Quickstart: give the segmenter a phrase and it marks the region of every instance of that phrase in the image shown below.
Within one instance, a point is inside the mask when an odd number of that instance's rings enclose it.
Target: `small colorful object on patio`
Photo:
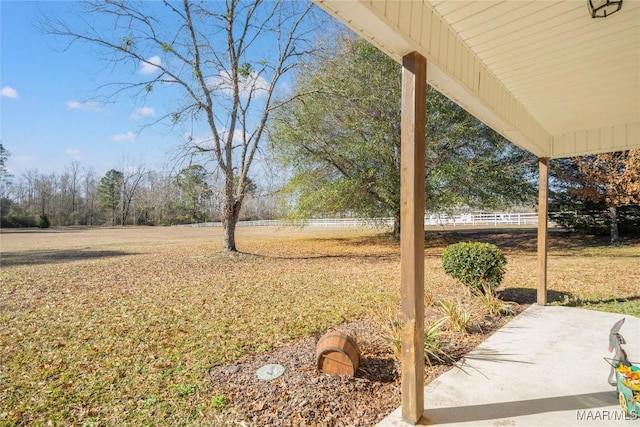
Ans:
[[[634,365],[628,366],[621,364],[615,367],[617,388],[620,406],[626,414],[632,417],[640,417],[640,366]]]
[[[626,319],[622,318],[614,324],[609,333],[609,353],[615,353],[613,359],[604,358],[611,364],[611,369],[608,381],[610,385],[615,386],[618,393],[619,402],[622,409],[627,415],[636,419],[640,416],[640,367],[632,363],[629,359],[626,352],[622,346],[626,342],[620,331]]]

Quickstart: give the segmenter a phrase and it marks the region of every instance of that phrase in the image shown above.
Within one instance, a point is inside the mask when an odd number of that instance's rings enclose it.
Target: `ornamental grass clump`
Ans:
[[[505,272],[506,258],[497,246],[489,243],[473,242],[464,242],[450,245],[445,248],[442,257],[442,264],[445,272],[458,280],[468,287],[473,293],[480,294],[485,293],[485,289],[494,290],[499,287]]]
[[[492,317],[500,317],[503,315],[511,315],[515,314],[515,307],[518,305],[514,302],[502,300],[494,289],[490,289],[485,286],[483,288],[483,293],[480,293],[476,296],[476,300],[482,308],[483,307],[487,314]]]
[[[474,314],[472,310],[464,305],[460,300],[446,300],[439,302],[440,307],[444,314],[443,320],[448,322],[450,326],[453,330],[458,332],[467,333],[470,327],[474,317]]]
[[[444,317],[435,321],[425,324],[424,331],[424,351],[425,361],[430,367],[434,364],[444,363],[450,361],[454,361],[452,355],[448,353],[444,346],[445,340],[442,338],[446,333],[441,329],[448,319]],[[401,361],[402,351],[402,332],[404,324],[393,310],[389,309],[386,313],[382,315],[379,324],[383,338],[387,341],[392,350],[397,361]]]
[[[424,351],[425,361],[432,367],[434,362],[436,363],[443,363],[454,360],[452,356],[443,348],[444,342],[441,337],[445,334],[442,330],[442,326],[446,322],[447,318],[442,318],[440,319],[425,325],[424,336]]]

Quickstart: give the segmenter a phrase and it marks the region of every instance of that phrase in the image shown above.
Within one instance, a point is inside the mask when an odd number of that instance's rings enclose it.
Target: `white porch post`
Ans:
[[[402,333],[402,417],[411,423],[417,423],[424,411],[424,223],[425,201],[425,140],[426,110],[426,59],[415,51],[403,57],[401,133],[401,286],[402,310],[405,322]]]
[[[539,191],[538,214],[537,258],[538,281],[537,286],[537,305],[545,305],[547,302],[547,264],[548,212],[548,158],[539,158]]]

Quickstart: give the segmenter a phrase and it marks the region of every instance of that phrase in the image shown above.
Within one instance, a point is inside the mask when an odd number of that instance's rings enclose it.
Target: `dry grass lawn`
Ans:
[[[279,345],[344,322],[380,318],[397,308],[399,301],[399,243],[375,230],[270,228],[238,228],[238,255],[220,252],[221,233],[219,229],[171,228],[109,228],[95,229],[2,230],[0,282],[0,425],[160,425],[215,425],[228,422],[221,408],[225,400],[213,392],[206,376],[208,367],[231,362],[246,354],[265,352]],[[636,242],[614,249],[599,241],[561,233],[552,233],[549,260],[549,295],[568,302],[640,297],[640,244]],[[442,272],[439,258],[446,244],[469,239],[491,241],[503,249],[508,259],[503,296],[516,296],[523,303],[531,302],[536,281],[535,231],[523,230],[455,231],[428,231],[425,252],[427,294],[432,303],[464,294],[460,285]],[[436,306],[427,311],[435,319],[438,315]]]

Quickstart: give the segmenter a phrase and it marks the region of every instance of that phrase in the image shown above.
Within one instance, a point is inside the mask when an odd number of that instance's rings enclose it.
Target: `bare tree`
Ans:
[[[7,168],[6,164],[11,153],[6,149],[5,149],[0,139],[0,198],[5,198],[8,194],[8,188],[10,185],[12,176],[9,172]]]
[[[85,168],[83,171],[82,181],[84,197],[84,207],[83,222],[84,224],[94,226],[97,222],[97,217],[100,213],[98,210],[98,204],[97,202],[99,198],[98,189],[98,179],[95,170],[92,168]]]
[[[79,214],[78,207],[80,200],[80,180],[81,166],[79,161],[73,161],[69,166],[65,168],[66,181],[69,193],[70,201],[70,207],[67,207],[67,212],[66,213],[70,218],[71,225],[78,225]]]
[[[38,207],[36,213],[43,217],[51,216],[52,213],[57,214],[54,203],[55,203],[55,195],[58,189],[58,182],[56,174],[52,173],[48,175],[38,174],[36,179],[35,186],[37,193],[37,205]],[[56,214],[56,220],[59,224],[59,219]]]
[[[26,209],[34,214],[36,209],[35,207],[36,203],[37,193],[36,187],[40,174],[37,169],[30,169],[23,173],[21,177],[22,182],[19,199]]]
[[[121,189],[122,193],[121,200],[121,224],[125,226],[132,210],[135,206],[133,202],[142,184],[143,185],[148,173],[144,166],[133,167],[125,168],[122,179],[122,185]],[[134,214],[134,225],[136,225],[136,217]]]
[[[129,63],[143,67],[151,77],[123,83],[112,82],[110,97],[127,90],[144,99],[152,91],[179,88],[184,98],[162,117],[175,123],[206,122],[209,135],[205,138],[189,137],[183,148],[188,155],[200,154],[208,156],[212,171],[223,175],[224,187],[221,214],[224,230],[223,249],[236,251],[235,230],[244,198],[251,165],[264,137],[266,125],[272,112],[289,100],[277,92],[283,76],[299,66],[313,45],[312,37],[322,24],[322,19],[311,12],[315,10],[310,2],[297,1],[231,0],[211,2],[192,2],[185,0],[180,5],[168,2],[143,2],[138,4],[122,1],[109,0],[90,3],[79,22],[85,23],[82,28],[73,28],[63,21],[48,18],[43,28],[49,33],[68,38],[71,42],[82,41],[98,48],[114,66]]]

